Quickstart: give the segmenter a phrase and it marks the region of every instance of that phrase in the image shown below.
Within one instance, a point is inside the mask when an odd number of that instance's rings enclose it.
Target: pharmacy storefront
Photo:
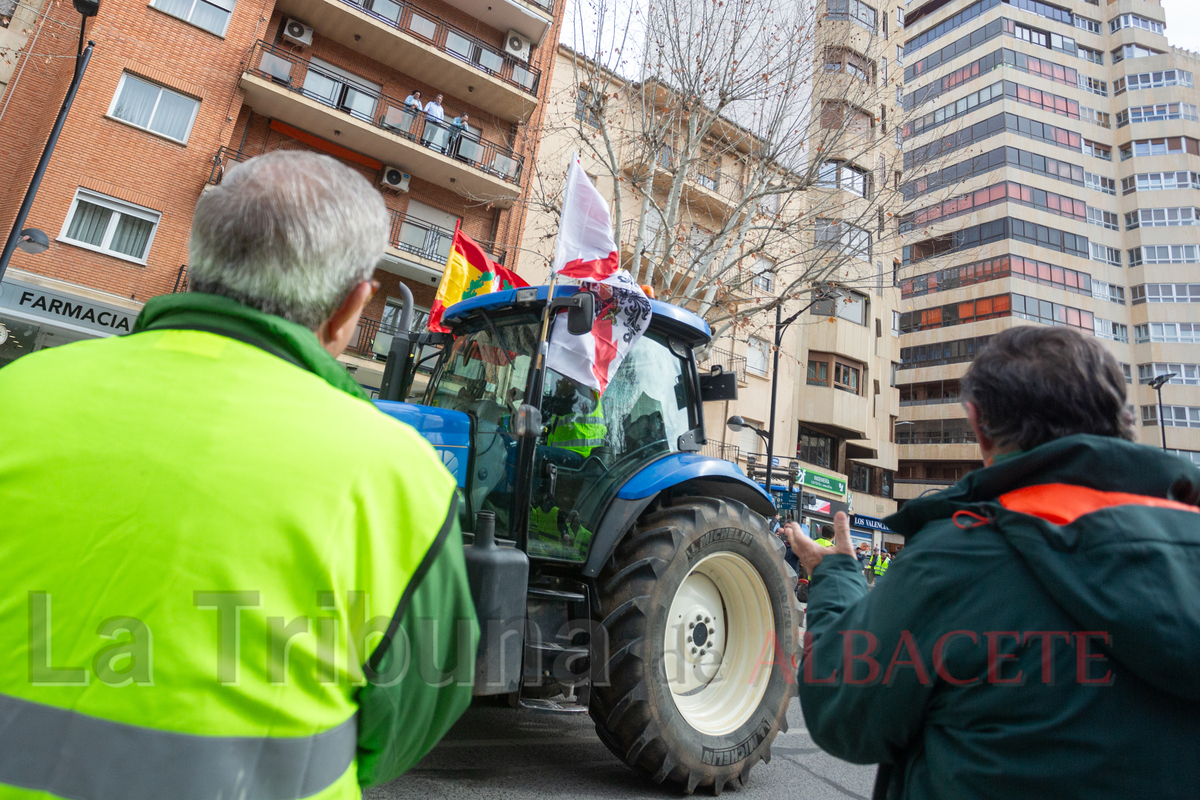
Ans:
[[[0,285],[0,367],[32,352],[81,340],[129,333],[140,310],[141,304],[65,282],[13,270],[8,273]]]

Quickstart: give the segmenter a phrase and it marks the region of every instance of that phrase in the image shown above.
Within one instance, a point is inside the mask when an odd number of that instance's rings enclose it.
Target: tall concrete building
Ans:
[[[400,281],[409,284],[418,306],[430,307],[456,224],[509,266],[520,268],[517,258],[530,171],[524,168],[533,158],[565,0],[273,0],[253,4],[239,0],[106,0],[86,31],[97,47],[26,224],[47,233],[51,247],[37,256],[17,251],[0,291],[0,365],[28,352],[81,338],[125,333],[146,298],[186,287],[190,223],[197,197],[237,162],[276,149],[314,150],[339,158],[381,189],[392,218],[390,246],[375,275],[382,284],[344,360],[366,388],[377,389]],[[27,39],[7,90],[0,125],[0,155],[7,177],[0,185],[0,231],[9,230],[70,79],[79,20],[69,3],[45,3],[42,33]]]
[[[905,241],[898,320],[902,349],[897,367],[900,407],[898,499],[908,499],[949,484],[980,465],[978,449],[959,400],[959,379],[990,336],[1017,324],[1068,325],[1101,339],[1123,366],[1141,442],[1165,446],[1200,464],[1200,273],[1200,97],[1195,86],[1198,56],[1168,45],[1164,10],[1155,0],[929,0],[914,0],[904,8],[904,164],[902,189],[908,213],[898,221]],[[1175,372],[1162,391],[1162,420],[1151,380]]]

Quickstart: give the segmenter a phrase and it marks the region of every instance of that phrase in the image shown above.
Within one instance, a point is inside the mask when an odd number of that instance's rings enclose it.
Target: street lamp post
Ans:
[[[779,353],[783,335],[788,326],[819,301],[831,299],[835,300],[841,296],[840,291],[828,284],[822,287],[813,287],[814,299],[786,320],[782,320],[782,304],[776,306],[776,315],[774,337],[772,381],[771,388],[770,417],[768,425],[767,444],[766,482],[769,493],[772,483],[777,400]]]
[[[27,218],[53,152],[94,49],[94,42],[88,41],[86,50],[83,45],[87,18],[97,15],[99,8],[99,0],[74,0],[74,7],[81,15],[80,37],[73,78],[17,215],[10,233],[0,254],[0,280],[2,280],[14,250],[23,241],[36,242],[39,231],[24,231],[23,226]]]
[[[1155,390],[1157,395],[1158,417],[1159,425],[1161,433],[1162,449],[1165,451],[1167,447],[1165,435],[1165,420],[1163,414],[1163,409],[1161,392],[1162,386],[1178,374],[1176,373],[1166,373],[1157,376],[1150,381],[1148,385]]]

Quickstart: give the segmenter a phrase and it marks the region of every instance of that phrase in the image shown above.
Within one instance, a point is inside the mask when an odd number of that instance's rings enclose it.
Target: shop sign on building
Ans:
[[[44,319],[48,322],[59,322],[93,330],[102,335],[117,335],[129,333],[137,316],[137,312],[100,302],[48,290],[38,286],[17,281],[6,280],[0,286],[0,309],[9,309]]]
[[[796,477],[796,483],[815,489],[840,496],[844,496],[846,492],[846,484],[844,480],[807,469],[800,469]]]
[[[886,526],[882,520],[875,518],[856,514],[851,516],[851,526],[859,529],[866,530],[877,531],[883,533],[892,533],[891,529]]]

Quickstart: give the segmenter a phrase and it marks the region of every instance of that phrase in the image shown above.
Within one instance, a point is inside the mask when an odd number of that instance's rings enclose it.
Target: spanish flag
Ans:
[[[441,323],[445,310],[450,306],[465,299],[497,291],[528,286],[516,273],[493,262],[479,245],[461,231],[460,224],[456,223],[452,245],[429,317],[428,330],[438,332],[450,332]]]

